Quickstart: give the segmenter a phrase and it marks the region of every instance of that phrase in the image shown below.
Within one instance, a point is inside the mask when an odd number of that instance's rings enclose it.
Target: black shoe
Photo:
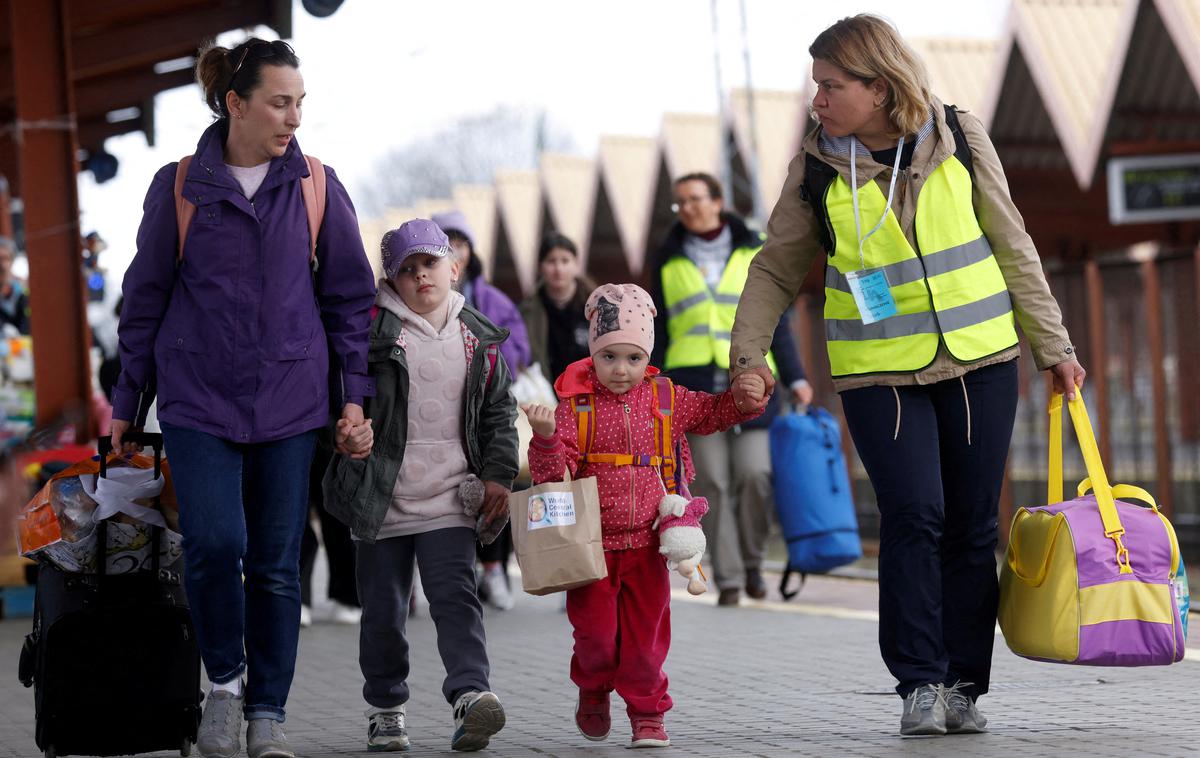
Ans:
[[[758,569],[753,569],[746,572],[745,592],[751,598],[757,600],[762,600],[766,598],[768,590],[761,573]]]
[[[717,606],[738,606],[740,599],[740,590],[737,587],[720,590],[717,602]]]

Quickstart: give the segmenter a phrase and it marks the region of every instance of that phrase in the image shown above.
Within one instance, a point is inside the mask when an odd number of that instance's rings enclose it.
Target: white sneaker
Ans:
[[[348,625],[355,625],[360,623],[362,614],[361,608],[358,608],[334,601],[330,613],[329,619],[332,623]]]
[[[409,749],[409,740],[406,729],[405,706],[401,705],[395,708],[370,708],[365,712],[368,719],[368,748],[369,752],[394,751],[404,751]]]
[[[303,628],[309,628],[312,624],[312,615],[310,606],[301,604],[299,625]]]
[[[489,604],[498,610],[504,611],[511,610],[515,603],[514,599],[510,591],[502,568],[486,570],[483,580]]]
[[[472,691],[460,695],[453,708],[455,728],[452,738],[451,748],[456,751],[476,751],[487,747],[491,737],[502,729],[506,720],[504,709],[496,695],[489,691],[482,692]]]

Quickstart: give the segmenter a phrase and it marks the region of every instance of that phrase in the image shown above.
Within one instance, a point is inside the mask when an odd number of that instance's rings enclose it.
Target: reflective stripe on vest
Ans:
[[[678,368],[713,365],[728,370],[731,334],[738,303],[748,275],[749,266],[759,247],[740,247],[731,254],[715,292],[710,290],[699,268],[685,256],[675,256],[666,263],[661,272],[662,290],[667,313],[668,344],[663,369],[668,372]],[[765,358],[772,373],[777,372],[773,357],[769,352]]]
[[[861,269],[857,248],[851,189],[841,176],[830,184],[824,202],[835,241],[835,252],[828,262],[825,279],[825,328],[832,375],[837,376],[922,370],[934,360],[940,339],[956,360],[968,363],[1017,345],[1011,299],[1002,274],[973,211],[971,176],[955,156],[950,157],[928,176],[917,201],[915,232],[921,255],[916,254],[903,233],[894,213],[889,213],[882,227],[863,244],[867,269],[883,268],[897,306],[897,315],[864,326],[845,275]],[[884,213],[886,200],[876,181],[867,181],[858,191],[862,225],[867,228]]]

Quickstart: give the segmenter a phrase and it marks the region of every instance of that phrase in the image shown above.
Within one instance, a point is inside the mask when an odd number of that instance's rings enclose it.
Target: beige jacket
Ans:
[[[800,198],[807,153],[811,153],[836,169],[849,183],[849,157],[820,153],[820,126],[806,136],[799,154],[791,162],[783,190],[769,220],[766,243],[753,260],[732,330],[731,363],[734,374],[762,364],[780,316],[793,302],[812,264],[825,258],[815,226],[817,222],[809,204]],[[1039,370],[1074,357],[1074,349],[1062,321],[1061,312],[1047,284],[1038,253],[1011,198],[999,158],[981,122],[971,113],[959,111],[959,120],[973,156],[973,203],[978,222],[988,239],[1009,290],[1018,322],[1030,343]],[[919,193],[928,175],[954,152],[954,137],[945,120],[943,103],[934,98],[935,132],[917,146],[910,167],[900,173],[892,208],[909,243],[916,248],[914,221]],[[865,386],[929,384],[961,376],[972,369],[1017,358],[1018,346],[969,364],[958,363],[942,344],[930,366],[916,372],[885,373],[834,379],[836,392]],[[869,152],[860,152],[856,160],[859,185],[875,180],[886,194],[892,168],[875,162]]]

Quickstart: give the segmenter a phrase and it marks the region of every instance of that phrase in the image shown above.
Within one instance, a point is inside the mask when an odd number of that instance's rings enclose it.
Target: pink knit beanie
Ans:
[[[594,290],[589,297],[585,306],[585,317],[589,322],[588,338],[589,352],[593,355],[609,345],[620,344],[631,344],[641,348],[649,355],[654,347],[654,318],[657,312],[649,294],[636,284],[605,284]]]

